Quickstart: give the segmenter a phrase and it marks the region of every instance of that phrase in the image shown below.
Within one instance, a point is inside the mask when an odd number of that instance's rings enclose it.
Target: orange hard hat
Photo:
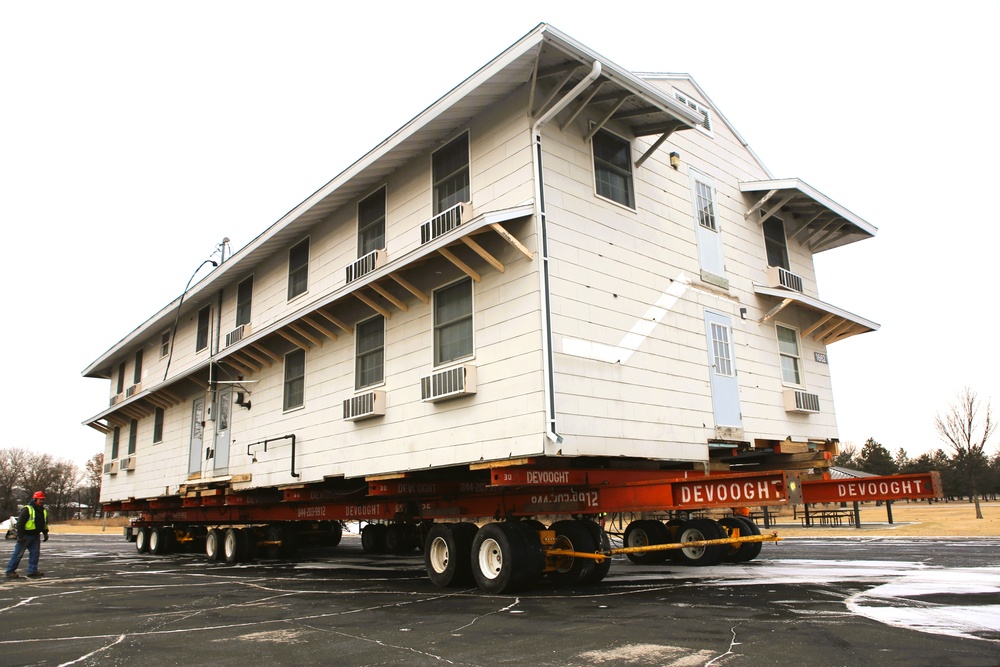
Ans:
[[[33,498],[34,499],[43,499],[43,501],[46,497],[43,491],[38,491],[34,493]]]

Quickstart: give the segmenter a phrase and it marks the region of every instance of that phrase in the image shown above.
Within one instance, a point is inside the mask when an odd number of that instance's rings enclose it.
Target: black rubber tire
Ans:
[[[415,542],[411,525],[399,523],[395,523],[386,527],[384,535],[385,550],[390,553],[399,554],[405,553],[411,551],[415,548]]]
[[[212,528],[207,533],[205,539],[205,551],[208,562],[216,562],[223,560],[224,546],[224,530],[217,528]]]
[[[174,529],[165,527],[152,527],[149,533],[149,552],[154,555],[165,555],[171,552],[171,537]]]
[[[460,526],[469,524],[441,524],[435,523],[429,528],[424,547],[425,570],[431,582],[438,587],[456,587],[469,585],[473,580],[472,572],[471,547],[474,533]]]
[[[512,522],[513,529],[521,536],[516,563],[517,589],[528,588],[537,584],[544,577],[545,563],[545,556],[539,533],[529,522]]]
[[[361,530],[361,541],[364,552],[368,554],[377,554],[384,553],[386,549],[386,543],[385,538],[387,531],[387,527],[383,524],[368,524]]]
[[[611,557],[609,553],[611,548],[610,540],[605,530],[596,522],[589,520],[584,520],[580,522],[590,533],[592,539],[596,545],[596,550],[609,555],[601,562],[595,562],[595,566],[593,571],[589,578],[582,582],[584,584],[596,584],[603,580],[608,573],[611,567]]]
[[[135,543],[137,552],[141,554],[149,552],[149,540],[150,530],[147,526],[142,528],[139,528],[136,534],[136,539]]]
[[[489,523],[478,530],[471,548],[471,561],[473,576],[478,587],[486,593],[498,594],[523,588],[538,580],[544,568],[544,558],[538,533],[529,527],[520,526],[520,522]]]
[[[597,546],[592,537],[591,533],[580,521],[572,520],[564,520],[553,523],[550,529],[556,532],[555,548],[581,552],[592,553],[596,551]],[[592,575],[597,562],[590,559],[561,556],[556,558],[556,569],[548,573],[551,579],[557,586],[574,586],[582,584],[588,580]]]
[[[248,560],[248,541],[245,529],[237,528],[228,528],[225,532],[223,552],[226,564],[232,564]]]
[[[724,562],[737,563],[748,562],[759,556],[763,543],[757,542],[752,543],[744,543],[729,549],[723,559]],[[760,530],[753,522],[746,518],[739,516],[720,518],[719,523],[728,533],[732,530],[738,530],[740,536],[753,536],[760,535]]]
[[[286,527],[281,525],[274,524],[267,526],[265,532],[265,542],[277,542],[280,544],[267,544],[262,547],[262,554],[265,559],[276,560],[283,558],[283,554],[287,547],[286,538],[288,532]]]
[[[669,520],[664,523],[668,536],[668,542],[677,542],[680,532],[680,528],[684,522],[683,520],[674,518]],[[677,562],[681,561],[679,549],[666,550],[666,560]]]
[[[630,522],[626,528],[623,539],[623,547],[635,547],[662,544],[670,542],[669,532],[661,522],[653,520],[639,520]],[[668,551],[654,551],[643,553],[627,553],[628,559],[637,564],[644,565],[663,563],[668,557]]]
[[[341,543],[343,534],[343,525],[338,521],[331,521],[327,527],[325,533],[324,546],[331,547],[336,547]]]
[[[721,539],[727,536],[725,530],[715,521],[708,519],[693,519],[685,522],[681,527],[679,538],[679,542]],[[708,566],[715,565],[721,562],[729,548],[725,545],[712,545],[708,546],[683,548],[678,550],[681,564],[694,566]]]

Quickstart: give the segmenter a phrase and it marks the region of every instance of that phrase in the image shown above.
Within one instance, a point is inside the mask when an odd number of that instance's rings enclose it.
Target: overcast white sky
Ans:
[[[79,375],[89,363],[179,294],[194,269],[226,235],[238,249],[419,112],[544,20],[630,71],[690,72],[777,177],[799,177],[879,228],[877,238],[817,256],[822,299],[882,324],[882,330],[837,343],[829,349],[841,439],[859,446],[869,437],[914,454],[939,447],[932,421],[965,385],[1000,401],[995,345],[998,223],[995,203],[1000,147],[996,129],[999,3],[636,2],[614,5],[581,2],[387,3],[293,2],[0,2],[0,219],[4,233],[2,276],[7,295],[1,337],[8,383],[1,415],[7,434],[0,446],[24,446],[81,462],[103,449],[104,437],[80,423],[107,406],[108,384]]]

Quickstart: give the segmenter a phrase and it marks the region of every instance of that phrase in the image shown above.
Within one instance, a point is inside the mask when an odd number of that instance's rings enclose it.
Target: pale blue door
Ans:
[[[220,391],[218,395],[218,403],[216,427],[216,442],[214,450],[214,474],[218,476],[227,474],[229,460],[231,439],[230,432],[232,398],[233,388],[229,387]]]
[[[705,318],[713,410],[716,427],[742,427],[738,382],[736,372],[731,322],[729,317],[715,312],[705,311]]]
[[[189,460],[189,475],[200,473],[202,464],[203,452],[203,443],[205,412],[205,398],[203,397],[193,401],[192,413],[191,436]]]

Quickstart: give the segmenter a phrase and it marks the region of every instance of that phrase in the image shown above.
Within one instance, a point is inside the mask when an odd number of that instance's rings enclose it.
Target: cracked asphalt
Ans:
[[[573,590],[543,586],[517,594],[494,596],[472,589],[436,589],[424,578],[422,555],[366,557],[356,536],[346,534],[339,548],[308,551],[291,562],[262,561],[236,566],[209,564],[200,555],[141,556],[119,535],[55,535],[42,549],[43,579],[0,582],[0,665],[165,665],[332,664],[344,666],[509,665],[565,666],[614,665],[998,665],[1000,655],[1000,539],[802,538],[764,546],[761,558],[747,564],[691,569],[674,565],[638,566],[617,557],[606,580],[597,586]],[[8,558],[13,542],[5,543],[0,558]]]

